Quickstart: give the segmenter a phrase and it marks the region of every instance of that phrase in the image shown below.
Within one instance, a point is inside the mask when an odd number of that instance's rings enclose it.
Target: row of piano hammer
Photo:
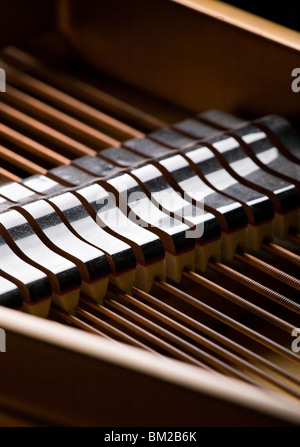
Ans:
[[[34,175],[19,182],[10,182],[0,187],[0,304],[47,318],[52,302],[71,314],[75,311],[81,292],[101,304],[110,283],[127,293],[134,286],[149,291],[155,279],[168,279],[179,282],[184,269],[205,271],[209,260],[232,259],[236,250],[258,250],[263,241],[275,237],[284,238],[288,231],[299,231],[300,183],[300,140],[288,121],[278,116],[269,116],[250,122],[219,111],[213,110],[153,132],[142,138],[129,139],[119,147],[104,149],[95,156],[86,156],[73,160],[71,164],[57,167],[48,171],[47,175]]]

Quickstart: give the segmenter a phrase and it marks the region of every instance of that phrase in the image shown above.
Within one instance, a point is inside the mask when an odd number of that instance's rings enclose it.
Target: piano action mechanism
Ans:
[[[136,0],[45,1],[42,6],[33,0],[22,6],[17,2],[0,1],[1,16],[0,39],[0,66],[6,74],[5,92],[1,92],[0,167],[0,324],[2,340],[0,379],[0,424],[39,426],[298,426],[300,421],[299,289],[300,232],[299,228],[300,178],[299,96],[292,88],[292,73],[299,59],[299,34],[220,2],[189,0],[140,2]],[[12,21],[18,25],[12,33]]]

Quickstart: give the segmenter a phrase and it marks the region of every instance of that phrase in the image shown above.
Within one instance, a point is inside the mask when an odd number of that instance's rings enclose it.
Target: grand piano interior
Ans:
[[[6,73],[6,91],[1,91],[0,164],[0,237],[1,331],[0,426],[195,426],[298,426],[300,422],[299,326],[300,252],[299,219],[300,193],[300,138],[298,134],[300,111],[297,79],[300,43],[298,32],[218,1],[202,0],[56,0],[36,1],[0,0],[0,66]],[[124,227],[123,215],[131,217]],[[180,214],[183,206],[188,214]]]

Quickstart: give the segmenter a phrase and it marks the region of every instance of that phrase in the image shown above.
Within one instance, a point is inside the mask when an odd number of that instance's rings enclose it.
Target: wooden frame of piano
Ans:
[[[299,405],[231,379],[225,380],[180,362],[158,357],[131,347],[96,338],[92,335],[7,309],[0,309],[0,327],[6,331],[6,352],[1,355],[0,384],[0,422],[2,426],[17,425],[183,426],[220,426],[299,425]],[[300,39],[297,33],[230,7],[220,2],[190,0],[131,2],[130,14],[123,21],[126,2],[118,2],[118,8],[112,8],[109,1],[90,2],[90,9],[85,5],[84,21],[78,21],[82,14],[79,1],[70,2],[66,0],[59,3],[59,27],[70,40],[83,59],[94,67],[152,94],[193,112],[217,107],[222,110],[256,116],[275,112],[293,120],[299,117],[299,96],[291,90],[291,73],[299,59]],[[100,45],[93,45],[93,33],[88,31],[87,25],[96,16],[101,34]],[[120,37],[126,33],[126,44],[119,45]],[[92,7],[101,8],[101,14],[96,14]],[[155,72],[148,70],[155,65]]]
[[[299,97],[291,90],[292,70],[297,67],[300,47],[300,41],[298,33],[220,2],[208,0],[188,0],[140,2],[130,2],[130,8],[123,2],[116,2],[117,7],[108,2],[102,1],[97,15],[97,2],[90,1],[91,8],[82,7],[78,0],[78,8],[74,2],[71,13],[67,1],[61,2],[60,27],[84,60],[101,71],[188,110],[197,112],[214,108],[218,105],[221,110],[244,114],[251,117],[275,112],[291,119],[299,117]],[[96,29],[101,30],[101,39],[93,39]]]

